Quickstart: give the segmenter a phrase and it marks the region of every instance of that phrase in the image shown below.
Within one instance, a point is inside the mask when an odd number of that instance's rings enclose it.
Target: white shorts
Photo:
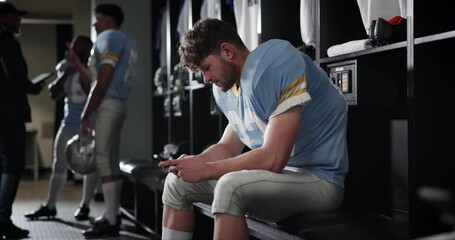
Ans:
[[[96,110],[95,119],[95,146],[97,169],[100,175],[101,176],[120,175],[119,161],[120,161],[119,155],[121,131],[126,114],[126,104],[124,101],[115,99],[104,99]]]
[[[299,213],[321,212],[335,210],[341,205],[344,195],[344,188],[328,182],[305,170],[295,171],[285,170],[281,173],[275,173],[264,170],[245,170],[226,174],[219,179],[194,183],[185,182],[173,174],[168,174],[166,180],[162,198],[163,204],[177,210],[189,210],[193,208],[192,203],[197,202],[212,204],[212,214],[222,213],[239,216],[247,216],[269,222],[278,222],[286,218]]]

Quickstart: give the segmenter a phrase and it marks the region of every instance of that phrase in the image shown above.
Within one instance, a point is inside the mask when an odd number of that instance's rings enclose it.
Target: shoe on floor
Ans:
[[[84,221],[89,219],[90,208],[84,204],[85,205],[80,206],[74,213],[74,216],[77,221]]]
[[[18,239],[27,238],[29,234],[29,231],[25,229],[22,229],[14,225],[11,220],[7,220],[9,221],[0,221],[0,239]]]
[[[100,222],[101,222],[105,220],[103,216],[98,216],[100,217],[90,219],[89,222],[92,226],[94,226],[98,224]],[[121,225],[121,220],[122,222],[121,216],[119,213],[116,217],[116,226],[120,227]]]
[[[82,232],[86,239],[105,238],[117,236],[119,236],[119,232],[120,228],[117,224],[113,225],[111,225],[107,219],[103,218],[95,220],[93,227],[90,228]]]
[[[29,219],[34,220],[38,219],[40,217],[47,217],[47,219],[53,219],[56,215],[57,213],[56,208],[52,209],[51,209],[44,205],[41,205],[36,211],[32,212],[25,213],[24,216]]]

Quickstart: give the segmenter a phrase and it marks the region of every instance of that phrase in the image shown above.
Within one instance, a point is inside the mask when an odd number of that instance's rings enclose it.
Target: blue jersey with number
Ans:
[[[134,77],[137,72],[137,60],[138,56],[135,42],[129,38],[121,31],[113,29],[103,31],[99,34],[95,43],[90,61],[90,67],[96,80],[99,71],[102,64],[111,64],[114,68],[114,73],[104,98],[112,98],[124,100],[128,98],[130,93]]]
[[[301,114],[301,120],[294,146],[287,166],[303,168],[324,179],[340,186],[344,186],[344,181],[348,168],[348,159],[346,137],[347,113],[347,107],[343,97],[338,90],[330,81],[327,75],[322,69],[315,65],[309,57],[296,49],[287,41],[274,39],[263,43],[250,53],[244,65],[241,76],[239,90],[235,86],[227,92],[223,92],[217,87],[213,88],[215,99],[221,110],[228,119],[234,130],[243,143],[251,149],[256,149],[263,145],[265,130],[270,119],[284,112],[294,106],[303,106]]]

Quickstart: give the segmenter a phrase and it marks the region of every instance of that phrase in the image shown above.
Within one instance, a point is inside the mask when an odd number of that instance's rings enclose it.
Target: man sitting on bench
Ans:
[[[214,85],[213,92],[217,105],[229,121],[221,140],[197,155],[182,155],[178,159],[160,162],[159,166],[170,170],[165,182],[162,199],[164,206],[162,239],[191,239],[195,228],[193,202],[211,203],[214,216],[214,239],[249,239],[246,216],[266,221],[278,222],[295,214],[336,210],[341,205],[344,195],[344,180],[348,170],[348,161],[346,135],[347,117],[347,107],[343,97],[322,69],[315,65],[311,58],[296,49],[288,41],[273,39],[261,44],[251,52],[245,46],[235,29],[221,20],[207,18],[198,21],[182,38],[179,45],[180,63],[194,71],[202,71],[204,82]],[[252,150],[244,152],[245,145]]]

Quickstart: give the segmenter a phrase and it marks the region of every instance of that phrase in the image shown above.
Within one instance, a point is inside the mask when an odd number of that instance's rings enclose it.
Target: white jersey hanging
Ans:
[[[300,25],[302,41],[308,46],[312,46],[315,47],[316,39],[316,33],[315,29],[316,23],[316,0],[301,0],[300,5]]]
[[[221,4],[220,0],[203,0],[200,13],[201,18],[214,18],[222,20],[221,19]]]
[[[242,39],[246,46],[250,51],[254,49],[258,46],[259,42],[258,27],[260,15],[260,0],[234,0],[234,11],[237,28],[238,33]]]

